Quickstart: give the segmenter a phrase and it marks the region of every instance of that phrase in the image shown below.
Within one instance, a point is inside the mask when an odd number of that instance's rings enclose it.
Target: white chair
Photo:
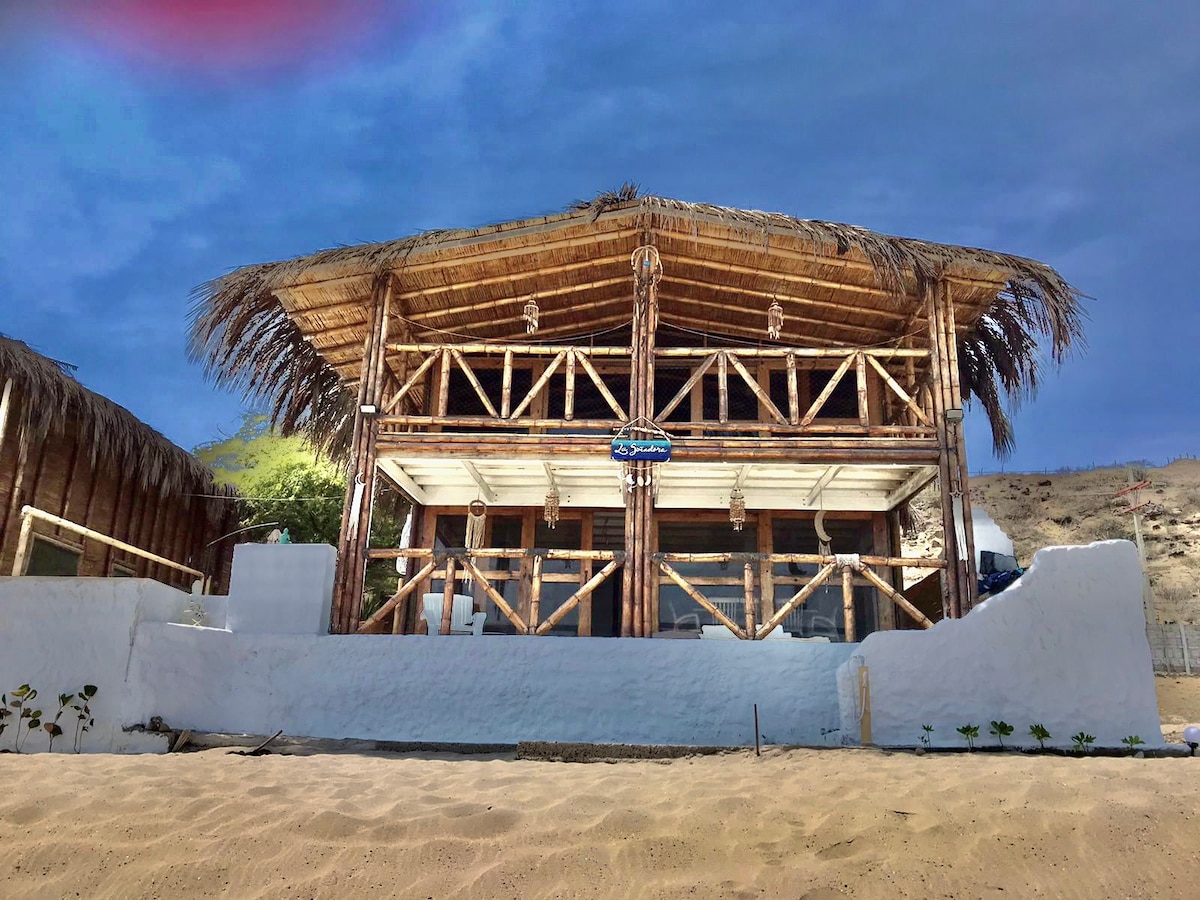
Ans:
[[[483,634],[483,627],[487,617],[486,612],[475,612],[473,598],[466,595],[454,594],[452,603],[450,629],[450,634],[468,634],[478,636]],[[423,595],[423,610],[422,615],[428,626],[428,634],[437,636],[440,632],[444,602],[444,593],[428,593]]]
[[[736,634],[724,625],[703,625],[701,629],[701,635],[703,639],[718,639],[722,640],[731,639],[738,639]],[[777,627],[766,636],[763,640],[791,639],[792,635],[781,628]]]

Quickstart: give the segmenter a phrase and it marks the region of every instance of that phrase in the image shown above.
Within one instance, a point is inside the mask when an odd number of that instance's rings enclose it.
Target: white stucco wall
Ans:
[[[961,620],[943,620],[929,630],[875,633],[866,638],[838,673],[844,737],[858,739],[855,692],[858,658],[869,668],[873,740],[880,745],[917,745],[923,723],[934,725],[934,746],[963,746],[955,728],[968,723],[981,726],[981,744],[995,744],[987,734],[989,721],[1002,719],[1016,728],[1007,744],[1033,745],[1028,726],[1040,722],[1054,735],[1053,746],[1069,747],[1071,735],[1083,730],[1097,737],[1096,747],[1119,747],[1122,737],[1137,733],[1151,748],[1162,743],[1150,650],[1146,640],[1141,595],[1142,576],[1136,548],[1126,541],[1108,541],[1081,547],[1054,547],[1039,551],[1023,577],[1011,587],[980,605]]]
[[[336,549],[325,544],[261,544],[245,543],[235,547],[225,621],[231,631],[248,634],[325,634],[329,629],[336,558]],[[209,624],[218,625],[215,619]]]
[[[199,730],[289,734],[405,741],[500,743],[535,740],[730,745],[754,744],[752,704],[758,703],[762,731],[771,743],[837,744],[840,739],[821,734],[839,727],[834,673],[854,648],[840,644],[484,636],[355,636],[241,635],[215,630],[161,624],[143,627],[132,661],[131,679],[146,687],[148,707],[174,726]]]
[[[96,722],[81,744],[85,751],[141,752],[165,750],[165,738],[156,735],[122,732],[121,724],[144,723],[145,696],[137,679],[127,681],[131,650],[150,621],[182,621],[190,595],[148,579],[118,578],[0,577],[0,692],[8,693],[26,682],[39,691],[35,706],[43,710],[43,719],[52,719],[58,707],[57,694],[78,692],[86,684],[94,684],[100,689],[91,706]],[[65,734],[55,741],[55,752],[71,752],[75,724],[69,710],[59,722]],[[31,734],[24,745],[25,752],[41,752],[47,748],[47,733]],[[12,749],[16,731],[15,714],[0,739],[0,749]]]

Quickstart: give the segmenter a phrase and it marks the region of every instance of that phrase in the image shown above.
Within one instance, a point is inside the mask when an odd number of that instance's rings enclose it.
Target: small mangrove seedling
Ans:
[[[53,721],[44,723],[42,727],[48,733],[49,737],[48,752],[53,752],[53,742],[55,738],[60,736],[64,733],[61,727],[58,723],[73,698],[71,694],[58,694],[59,707]]]
[[[1095,742],[1096,737],[1081,731],[1071,738],[1076,752],[1085,753],[1090,751],[1090,746]]]
[[[1030,726],[1029,733],[1033,738],[1039,742],[1040,749],[1045,750],[1045,741],[1052,739],[1050,732],[1041,724],[1034,724]]]
[[[82,691],[78,692],[73,699],[80,702],[72,703],[71,708],[77,712],[76,721],[76,728],[74,742],[74,752],[80,754],[83,734],[89,731],[94,724],[94,720],[90,708],[90,702],[99,690],[95,685],[85,685]]]
[[[934,731],[934,726],[927,724],[923,724],[922,727],[923,733],[919,739],[922,745],[927,749],[931,746],[931,736]]]
[[[995,720],[990,723],[989,733],[998,739],[1000,748],[1004,749],[1004,738],[1012,735],[1014,730],[1013,726],[1002,720]]]
[[[0,737],[8,727],[7,719],[12,715],[7,694],[0,694]]]
[[[42,710],[32,708],[32,701],[37,697],[38,692],[28,684],[24,684],[12,692],[14,699],[7,706],[19,710],[14,739],[14,749],[19,753],[30,731],[41,726]],[[22,726],[23,722],[25,726],[25,734],[22,738]]]
[[[966,724],[955,729],[967,742],[969,751],[973,751],[974,747],[974,740],[979,737],[979,726],[971,724]]]
[[[1130,735],[1122,739],[1122,743],[1126,745],[1132,755],[1136,754],[1138,745],[1144,745],[1144,741],[1137,735]]]

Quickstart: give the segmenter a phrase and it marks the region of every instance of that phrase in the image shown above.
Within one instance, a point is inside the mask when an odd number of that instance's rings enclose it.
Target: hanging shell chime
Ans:
[[[778,340],[781,336],[784,318],[783,313],[783,308],[776,298],[772,298],[772,302],[768,310],[767,317],[767,333],[769,338],[773,340]]]
[[[740,488],[736,487],[730,492],[729,505],[729,511],[730,521],[734,531],[742,531],[746,520],[746,509],[744,495]]]
[[[522,318],[526,325],[527,334],[533,334],[538,330],[540,309],[535,297],[531,297],[524,306]]]
[[[550,529],[555,529],[560,519],[560,496],[557,490],[552,490],[545,496],[544,513],[544,520]]]

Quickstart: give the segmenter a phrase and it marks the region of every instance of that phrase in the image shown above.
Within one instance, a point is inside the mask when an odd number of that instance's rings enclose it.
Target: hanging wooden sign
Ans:
[[[617,437],[612,440],[610,454],[611,459],[624,462],[635,461],[664,462],[671,460],[671,441],[667,439],[634,439]]]

